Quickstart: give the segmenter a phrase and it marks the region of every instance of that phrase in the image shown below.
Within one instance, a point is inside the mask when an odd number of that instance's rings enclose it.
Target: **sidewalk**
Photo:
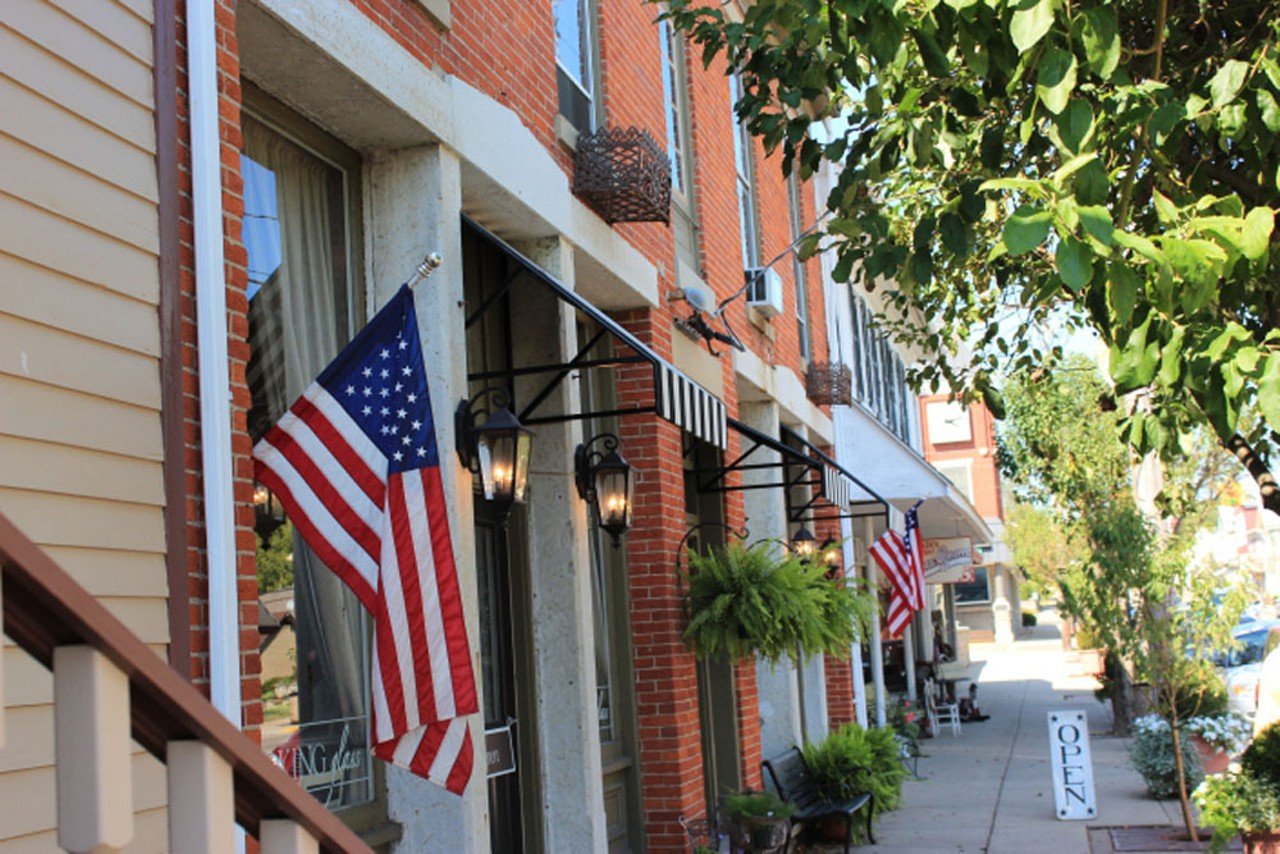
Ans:
[[[1003,649],[990,645],[974,645],[970,675],[979,684],[978,705],[990,720],[964,724],[959,738],[946,733],[921,743],[920,774],[928,780],[906,782],[902,808],[881,817],[876,830],[878,844],[859,851],[928,852],[983,852],[1013,854],[1035,851],[1088,854],[1087,826],[1180,824],[1177,801],[1157,802],[1147,796],[1142,780],[1129,764],[1125,740],[1110,736],[1110,709],[1093,698],[1094,679],[1081,675],[1062,649],[1054,614],[1042,612],[1042,625],[1027,630],[1019,641]],[[1060,821],[1055,818],[1049,759],[1047,712],[1065,709],[1082,709],[1088,714],[1099,816],[1091,821]]]

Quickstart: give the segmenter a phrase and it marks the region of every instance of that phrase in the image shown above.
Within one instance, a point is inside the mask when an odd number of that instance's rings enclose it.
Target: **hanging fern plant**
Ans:
[[[825,578],[817,567],[809,567],[791,556],[777,557],[767,543],[748,548],[735,543],[702,556],[690,551],[686,603],[689,619],[683,638],[701,659],[725,654],[733,661],[756,655],[771,661],[798,654],[809,655],[825,652],[847,656],[855,631],[865,631],[874,602],[855,588]]]

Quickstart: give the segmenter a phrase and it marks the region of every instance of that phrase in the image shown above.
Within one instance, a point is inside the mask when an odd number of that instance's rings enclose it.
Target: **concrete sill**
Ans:
[[[417,0],[418,3],[441,29],[448,31],[451,27],[451,0]]]
[[[563,114],[557,114],[554,123],[554,130],[557,141],[566,149],[576,154],[579,131]]]

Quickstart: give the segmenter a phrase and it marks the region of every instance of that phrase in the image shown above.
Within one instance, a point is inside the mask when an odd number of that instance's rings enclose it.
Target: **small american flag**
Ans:
[[[372,700],[374,755],[460,794],[471,776],[474,757],[470,730],[463,716],[478,712],[470,650],[462,609],[434,427],[412,292],[405,285],[326,369],[254,448],[255,478],[279,496],[298,533],[373,615]]]
[[[906,514],[905,537],[900,537],[893,529],[888,530],[877,539],[870,549],[871,554],[890,582],[890,603],[886,619],[886,626],[892,638],[900,637],[915,611],[925,608],[925,590],[923,552],[917,517],[917,510],[921,502],[917,502]]]

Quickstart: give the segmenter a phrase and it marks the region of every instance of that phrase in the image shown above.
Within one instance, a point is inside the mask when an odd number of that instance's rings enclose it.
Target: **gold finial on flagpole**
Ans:
[[[412,288],[429,278],[443,263],[443,259],[440,254],[433,252],[426,255],[421,262],[415,269],[414,274],[409,281],[409,287]]]

